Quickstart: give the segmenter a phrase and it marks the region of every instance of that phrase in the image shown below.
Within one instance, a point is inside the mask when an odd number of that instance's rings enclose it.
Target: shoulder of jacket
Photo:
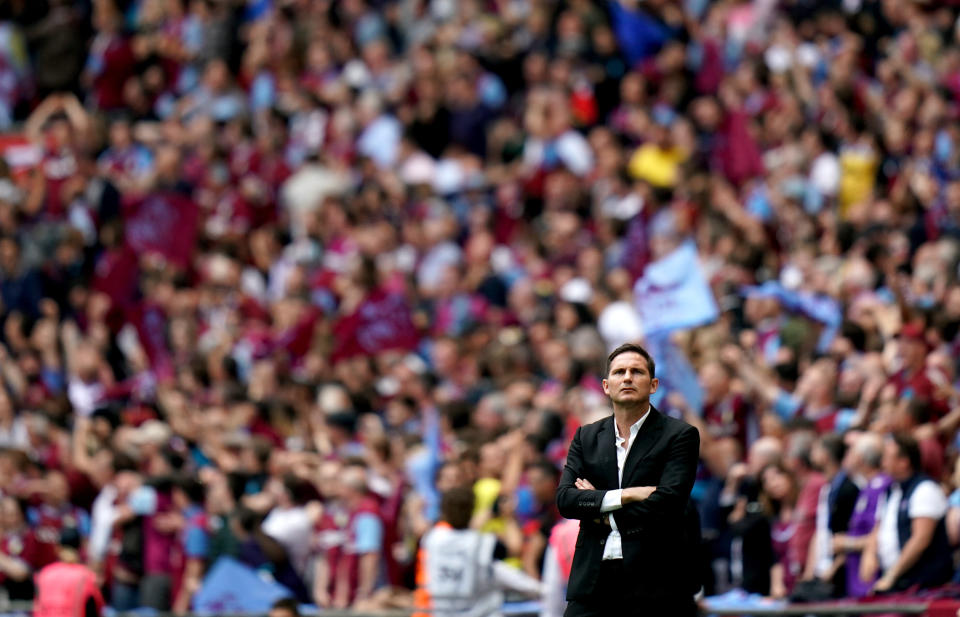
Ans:
[[[580,429],[582,434],[587,432],[594,433],[598,431],[603,427],[605,423],[610,422],[612,416],[609,415],[602,418],[591,423],[585,425],[581,425]]]
[[[674,418],[662,412],[659,412],[662,418],[665,427],[679,434],[688,429],[696,431],[696,428],[692,425],[682,420]]]

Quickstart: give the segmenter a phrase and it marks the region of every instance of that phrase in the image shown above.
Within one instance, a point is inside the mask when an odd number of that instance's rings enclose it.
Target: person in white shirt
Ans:
[[[945,525],[947,499],[941,487],[931,479],[921,474],[921,455],[917,442],[911,435],[898,433],[888,437],[884,445],[883,458],[884,471],[894,480],[885,496],[879,500],[877,514],[878,522],[869,540],[861,563],[860,578],[867,581],[879,571],[882,575],[872,588],[875,593],[897,591],[916,586],[924,588],[933,587],[946,583],[952,575],[953,567]]]

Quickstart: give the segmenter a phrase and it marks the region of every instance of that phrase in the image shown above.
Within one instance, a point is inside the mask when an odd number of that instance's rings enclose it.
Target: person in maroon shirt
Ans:
[[[809,548],[816,529],[816,519],[820,493],[825,481],[822,475],[814,469],[811,460],[811,453],[814,437],[809,429],[801,428],[789,435],[786,459],[787,466],[796,478],[798,489],[796,504],[793,513],[793,520],[797,525],[789,541],[791,553],[798,558],[801,569],[807,564]]]
[[[916,323],[907,323],[902,327],[898,337],[899,353],[903,367],[891,377],[890,381],[896,388],[897,397],[903,399],[917,399],[929,402],[932,421],[936,422],[949,411],[949,403],[938,394],[938,389],[930,377],[927,367],[926,359],[930,349],[927,343],[923,327]]]
[[[70,200],[71,180],[80,172],[75,150],[85,142],[90,126],[90,118],[77,98],[71,94],[53,94],[46,98],[31,114],[26,121],[24,129],[27,138],[42,150],[42,159],[34,170],[24,207],[25,215],[34,218],[41,216],[46,220],[61,220],[64,216]]]
[[[120,32],[123,24],[122,16],[111,3],[105,2],[94,3],[93,24],[97,33],[93,40],[82,77],[84,84],[91,88],[92,101],[100,110],[114,110],[124,107],[124,87],[128,78],[134,74],[135,58],[129,39]]]
[[[66,475],[61,471],[53,469],[46,471],[44,482],[43,501],[27,510],[27,519],[40,547],[38,558],[38,566],[42,567],[57,560],[57,548],[61,531],[68,527],[77,529],[84,543],[89,533],[90,525],[89,513],[69,502],[70,490]]]
[[[35,536],[27,525],[22,505],[16,498],[9,496],[0,499],[0,584],[7,592],[9,598],[13,600],[30,600],[33,596],[32,572],[38,569],[41,550]]]
[[[759,501],[770,520],[771,535],[770,539],[774,560],[771,565],[770,584],[770,595],[775,598],[784,598],[790,593],[803,568],[804,558],[797,552],[800,545],[796,540],[799,524],[797,518],[797,504],[798,492],[797,479],[786,467],[779,463],[770,463],[759,474],[760,490]]]
[[[749,405],[742,395],[731,391],[731,371],[720,362],[709,362],[700,367],[699,380],[704,392],[703,417],[706,423],[708,432],[713,439],[734,438],[745,452],[747,448],[749,412]]]

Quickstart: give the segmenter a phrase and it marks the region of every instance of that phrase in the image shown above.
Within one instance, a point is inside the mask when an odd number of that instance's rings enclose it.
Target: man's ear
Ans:
[[[659,379],[658,378],[654,378],[651,380],[651,384],[650,393],[653,393],[657,391],[659,383]]]
[[[602,381],[602,386],[603,390],[606,395],[609,395],[609,386],[608,381],[605,377]]]

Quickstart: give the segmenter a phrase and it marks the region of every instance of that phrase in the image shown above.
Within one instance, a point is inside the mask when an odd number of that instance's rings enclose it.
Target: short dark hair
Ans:
[[[913,436],[908,433],[902,432],[897,432],[890,435],[890,439],[896,444],[900,456],[906,457],[909,461],[913,472],[919,472],[922,468],[922,463],[921,452],[917,441]]]
[[[443,520],[450,524],[454,529],[466,529],[469,525],[472,515],[475,503],[475,499],[472,487],[468,486],[453,488],[443,493],[441,500],[441,513]]]
[[[291,597],[284,597],[274,602],[271,606],[271,611],[276,610],[282,610],[287,611],[294,617],[299,617],[299,606],[296,600]]]
[[[845,455],[847,448],[843,438],[840,434],[831,432],[820,436],[820,445],[835,463],[841,463]]]
[[[191,504],[203,504],[206,497],[206,488],[202,482],[196,477],[189,475],[182,475],[175,478],[174,483],[174,487],[183,492]]]
[[[526,469],[528,471],[537,470],[544,474],[547,477],[557,481],[560,475],[560,470],[549,459],[541,458],[529,464]]]
[[[638,344],[632,343],[624,343],[615,349],[608,355],[606,367],[606,375],[609,375],[613,360],[618,356],[625,353],[637,353],[646,360],[651,379],[655,378],[655,361],[648,351]]]

